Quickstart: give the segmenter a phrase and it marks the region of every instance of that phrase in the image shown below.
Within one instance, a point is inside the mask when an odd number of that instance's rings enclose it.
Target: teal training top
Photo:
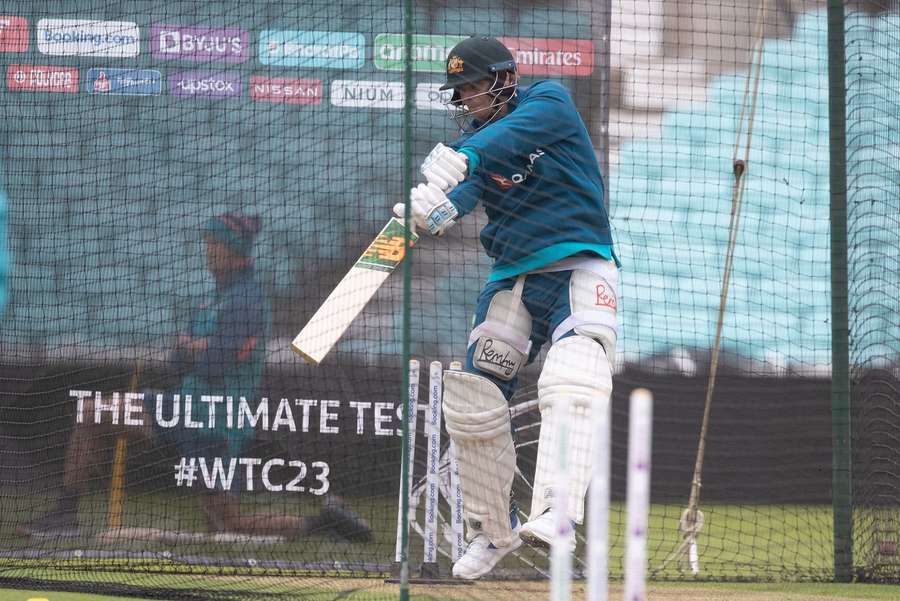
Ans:
[[[464,134],[451,146],[469,157],[468,177],[449,193],[448,197],[462,216],[472,211],[480,200],[490,220],[480,234],[481,244],[494,262],[489,281],[504,279],[545,266],[567,257],[579,254],[596,255],[619,263],[614,251],[609,219],[604,204],[605,186],[588,132],[567,90],[554,81],[540,81],[530,86],[520,88],[506,116],[470,134]]]

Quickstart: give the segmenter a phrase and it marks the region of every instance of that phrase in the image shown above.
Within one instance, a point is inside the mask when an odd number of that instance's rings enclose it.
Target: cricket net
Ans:
[[[0,144],[11,260],[6,305],[0,328],[0,584],[189,598],[331,598],[361,587],[358,598],[389,599],[397,590],[359,586],[358,581],[397,577],[398,505],[405,402],[417,395],[408,559],[415,571],[427,557],[429,363],[463,360],[476,298],[492,266],[478,243],[486,215],[478,209],[440,239],[425,235],[318,367],[307,365],[291,351],[291,340],[379,232],[433,145],[456,139],[441,86],[449,48],[474,33],[496,36],[514,52],[523,84],[550,78],[568,88],[595,145],[621,267],[620,335],[614,369],[609,566],[614,579],[622,576],[628,392],[650,388],[656,398],[649,545],[651,577],[661,579],[831,580],[834,576],[830,379],[832,374],[827,19],[821,3],[557,0],[480,2],[106,0],[6,1],[0,18]],[[897,579],[897,397],[900,350],[896,333],[897,149],[898,8],[867,3],[848,8],[846,25],[848,201],[855,572],[866,577]],[[510,407],[519,468],[513,496],[526,516],[539,427],[536,386],[543,356],[525,369]],[[437,575],[447,577],[454,551],[452,466],[445,431],[433,466],[438,471]],[[679,521],[690,497],[712,364],[717,370],[705,445],[695,558],[681,552]],[[524,547],[499,565],[492,579],[542,580],[549,574],[547,553]],[[487,598],[520,585],[503,580],[490,586],[441,589],[448,598]],[[588,540],[579,526],[574,577],[584,578]],[[739,150],[747,169],[737,187],[733,164]],[[418,383],[409,394],[410,357],[419,362]],[[723,294],[723,275],[729,254],[733,265]],[[231,254],[211,252],[210,238]],[[736,189],[743,199],[733,221]]]

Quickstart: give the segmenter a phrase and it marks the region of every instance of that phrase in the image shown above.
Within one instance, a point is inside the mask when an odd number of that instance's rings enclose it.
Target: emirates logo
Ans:
[[[464,60],[458,56],[454,55],[449,58],[447,65],[447,74],[455,74],[462,73],[464,69]]]

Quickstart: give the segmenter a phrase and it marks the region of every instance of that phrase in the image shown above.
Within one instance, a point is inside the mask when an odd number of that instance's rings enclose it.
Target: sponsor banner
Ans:
[[[150,48],[152,57],[166,60],[179,59],[198,61],[215,61],[231,63],[243,63],[249,59],[250,36],[247,30],[236,28],[215,28],[154,24],[150,30]]]
[[[140,38],[137,24],[133,22],[60,19],[42,19],[38,21],[36,34],[38,50],[43,54],[61,56],[73,56],[78,55],[123,58],[137,57],[140,49]]]
[[[250,96],[255,101],[303,105],[316,104],[321,104],[323,93],[322,80],[312,79],[303,79],[257,76],[251,76],[250,83]]]
[[[147,69],[95,68],[88,70],[83,88],[89,93],[96,94],[121,95],[159,95],[162,90],[162,77],[159,71]]]
[[[455,45],[464,40],[467,36],[458,36],[414,34],[412,38],[412,71],[417,72],[444,72],[447,57],[450,51]],[[405,67],[404,63],[405,57],[404,34],[380,34],[375,37],[374,46],[374,64],[377,69],[392,71],[403,71]]]
[[[345,32],[295,31],[264,30],[260,35],[259,48],[259,60],[263,65],[343,69],[357,69],[363,66],[365,59],[365,39],[362,34]]]
[[[0,15],[0,52],[25,52],[28,50],[29,42],[28,24],[26,19],[18,16],[4,16]]]
[[[442,84],[438,83],[419,83],[415,89],[415,107],[419,110],[438,110],[447,112],[448,109],[445,103],[449,102],[454,90],[438,90]]]
[[[499,39],[513,53],[519,73],[525,76],[567,76],[586,77],[592,74],[594,66],[594,46],[592,40],[524,38],[504,37]]]
[[[176,96],[187,97],[197,97],[218,98],[240,96],[242,88],[240,75],[236,73],[201,71],[186,71],[173,74],[169,77],[169,88],[171,93]]]
[[[404,86],[402,82],[378,81],[334,80],[331,85],[330,95],[332,105],[342,107],[391,108],[404,108]]]
[[[78,92],[79,73],[78,68],[53,66],[19,65],[8,65],[7,72],[7,89],[12,90],[49,92],[72,93]]]

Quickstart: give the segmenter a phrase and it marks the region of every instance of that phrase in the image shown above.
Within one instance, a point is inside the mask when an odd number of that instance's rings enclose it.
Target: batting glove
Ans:
[[[458,215],[458,211],[442,190],[436,185],[432,183],[425,184],[423,183],[412,189],[410,193],[410,197],[412,220],[416,227],[426,229],[433,235],[439,236],[455,224],[455,219]],[[404,215],[405,207],[403,203],[397,203],[393,210],[395,215],[402,218]]]
[[[434,184],[445,192],[449,192],[465,179],[467,168],[467,158],[465,154],[457,152],[439,142],[424,160],[420,170],[428,182]]]

